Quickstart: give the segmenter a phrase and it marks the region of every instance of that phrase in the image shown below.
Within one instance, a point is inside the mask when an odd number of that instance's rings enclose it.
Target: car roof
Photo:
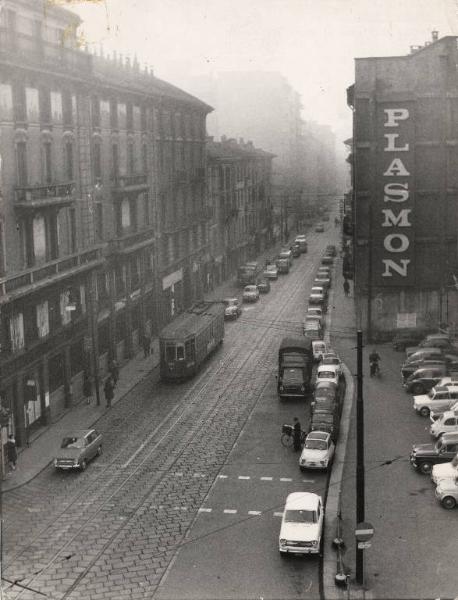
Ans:
[[[236,297],[226,297],[228,298],[224,298],[223,301],[226,302],[238,301],[238,298]]]
[[[322,432],[318,430],[310,432],[307,436],[305,440],[313,440],[311,439],[318,440],[326,440],[330,437],[330,433],[328,432]]]
[[[315,493],[309,492],[293,492],[288,495],[285,504],[285,509],[305,509],[316,510],[321,497]]]
[[[337,370],[335,366],[336,365],[319,365],[317,369],[317,372],[333,370]]]

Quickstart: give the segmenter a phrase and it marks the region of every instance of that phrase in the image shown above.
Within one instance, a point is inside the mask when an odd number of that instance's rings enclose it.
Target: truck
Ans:
[[[285,337],[281,342],[278,355],[278,365],[277,388],[279,398],[298,397],[305,398],[307,393],[311,387],[311,379],[313,360],[312,344],[310,338],[297,338]]]

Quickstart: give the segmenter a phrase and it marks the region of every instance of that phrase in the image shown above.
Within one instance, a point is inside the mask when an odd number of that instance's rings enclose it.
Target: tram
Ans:
[[[212,302],[201,302],[194,305],[179,316],[162,330],[159,337],[160,355],[160,375],[162,380],[166,381],[181,380],[195,375],[206,358],[222,343],[224,336],[224,322],[225,304],[219,300]]]

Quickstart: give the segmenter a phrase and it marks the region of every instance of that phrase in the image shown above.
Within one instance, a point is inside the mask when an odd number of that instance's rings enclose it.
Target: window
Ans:
[[[43,176],[43,183],[52,183],[52,147],[50,142],[44,142],[42,148],[42,154]]]
[[[74,178],[74,166],[73,145],[73,141],[67,141],[65,145],[65,165],[66,177],[68,181],[72,181]]]
[[[92,127],[100,127],[101,123],[101,118],[100,101],[98,97],[92,97],[91,102]]]
[[[73,123],[73,115],[72,96],[69,91],[64,91],[62,95],[62,105],[63,121],[64,125],[71,126]]]
[[[25,88],[23,84],[19,82],[15,82],[13,89],[13,98],[14,118],[16,122],[24,122],[27,120],[26,107],[26,97]]]
[[[39,99],[40,121],[43,124],[50,124],[51,120],[51,104],[50,91],[41,87],[39,94]]]
[[[118,129],[118,115],[117,102],[115,99],[111,99],[110,102],[110,125],[112,129]]]
[[[149,197],[148,193],[145,192],[143,195],[143,207],[144,225],[146,226],[150,224],[150,214]],[[1,270],[1,266],[0,264],[0,268]]]
[[[134,146],[133,142],[129,142],[127,146],[127,160],[128,162],[127,167],[128,173],[132,175],[133,174],[135,173],[135,159]]]
[[[127,103],[126,108],[126,129],[132,131],[133,129],[133,106],[131,103]]]
[[[70,239],[70,249],[73,254],[77,252],[76,233],[76,210],[74,207],[70,207],[69,211]]]
[[[95,216],[94,220],[95,230],[95,237],[97,241],[103,241],[103,206],[101,202],[95,202]]]
[[[97,140],[93,145],[93,175],[95,180],[101,179],[102,177],[101,151],[101,143]]]
[[[142,106],[141,105],[140,112],[140,126],[142,131],[146,131],[147,129],[147,114],[146,107]]]
[[[27,153],[26,142],[18,142],[16,145],[17,174],[18,186],[23,186],[27,185],[28,181],[27,164]]]
[[[148,151],[147,146],[146,144],[142,144],[142,173],[147,175],[148,173]]]
[[[118,178],[119,174],[119,151],[118,146],[117,144],[113,144],[112,149],[112,176],[114,179]]]

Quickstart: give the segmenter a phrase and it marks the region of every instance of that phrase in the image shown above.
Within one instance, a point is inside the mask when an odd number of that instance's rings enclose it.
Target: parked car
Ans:
[[[244,288],[242,297],[244,302],[255,302],[259,300],[259,291],[257,285],[248,285]]]
[[[415,395],[413,399],[413,406],[416,412],[423,416],[429,416],[431,410],[435,410],[443,408],[444,410],[448,409],[451,401],[453,402],[458,400],[458,386],[446,386],[440,387],[436,384],[427,394]]]
[[[401,376],[404,384],[408,378],[419,369],[424,368],[430,368],[438,366],[446,366],[446,363],[443,357],[437,357],[434,359],[420,359],[415,361],[411,363],[404,363],[401,368]]]
[[[302,253],[306,253],[308,249],[308,246],[305,234],[301,234],[295,237],[295,244],[298,244]]]
[[[74,469],[85,470],[88,462],[94,458],[102,454],[102,435],[95,429],[87,429],[83,430],[76,430],[66,433],[62,440],[60,448],[53,462],[55,469],[72,470]]]
[[[293,243],[290,248],[293,258],[297,258],[299,257],[301,253],[301,249],[299,245],[300,244]]]
[[[458,411],[458,401],[457,401],[453,399],[449,401],[447,405],[445,407],[441,407],[435,408],[430,410],[430,419],[431,423],[432,423],[438,419],[448,410],[454,411]]]
[[[278,279],[278,270],[276,265],[274,264],[268,264],[265,269],[263,273],[263,276],[267,279],[274,280]]]
[[[317,224],[315,227],[315,232],[321,233],[324,232],[324,225],[322,224]]]
[[[320,265],[318,268],[317,273],[324,274],[331,278],[331,266],[327,265]]]
[[[340,376],[340,368],[333,365],[322,365],[320,364],[317,369],[317,381],[321,381],[325,380],[330,381],[338,385]]]
[[[333,413],[323,412],[318,411],[313,413],[309,425],[309,432],[316,431],[322,431],[327,432],[331,435],[331,439],[335,442],[337,441],[339,430],[340,413],[337,411]]]
[[[268,293],[270,290],[271,289],[270,282],[268,279],[263,279],[258,282],[257,286],[260,293]]]
[[[226,298],[222,300],[225,305],[225,314],[224,316],[226,320],[231,319],[235,320],[241,315],[242,311],[239,300],[238,298]]]
[[[452,479],[458,477],[458,454],[456,454],[453,459],[449,462],[442,463],[436,464],[432,467],[431,476],[432,481],[437,485],[443,479]],[[457,448],[458,450],[458,443]]]
[[[325,354],[324,354],[320,362],[321,367],[322,366],[327,365],[331,365],[335,367],[339,374],[339,376],[342,375],[342,365],[341,361],[337,355],[327,353]]]
[[[319,361],[324,353],[326,352],[326,343],[321,340],[312,340],[312,346],[313,356],[315,361]]]
[[[423,359],[432,359],[436,358],[442,359],[443,353],[440,348],[422,348],[424,349],[419,349],[408,357],[406,359],[404,364],[406,365],[419,360]]]
[[[321,541],[323,529],[324,511],[322,500],[319,495],[309,492],[293,492],[287,497],[283,514],[279,537],[279,551],[281,555],[285,555],[289,553],[304,554],[318,554],[320,550]]]
[[[337,253],[337,250],[335,245],[328,245],[325,250],[327,254],[331,254],[330,255],[335,257]]]
[[[306,315],[304,321],[304,328],[307,323],[314,324],[319,328],[323,328],[322,319],[322,317],[317,315],[313,314],[306,313]]]
[[[448,336],[443,334],[436,334],[425,337],[417,346],[411,346],[406,348],[405,352],[407,357],[419,350],[423,348],[439,348],[444,351],[448,351],[456,353],[458,352],[458,348],[456,345],[452,344]]]
[[[317,380],[314,387],[313,402],[318,400],[322,398],[330,398],[340,403],[339,392],[339,386],[333,382],[326,380]]]
[[[433,422],[430,427],[430,434],[436,438],[441,437],[445,433],[449,433],[458,432],[458,412],[452,411],[446,411],[441,417]]]
[[[441,504],[443,508],[449,509],[453,509],[457,506],[458,500],[458,479],[456,478],[454,479],[445,479],[440,481],[436,488],[435,495],[437,499]]]
[[[299,461],[299,463],[301,470],[310,469],[327,469],[331,463],[335,452],[335,446],[328,432],[313,431],[308,434],[305,440]]]
[[[314,285],[320,286],[326,289],[327,290],[330,288],[331,284],[331,280],[325,275],[321,274],[317,274],[314,280]]]
[[[393,348],[398,351],[405,351],[407,347],[411,346],[415,346],[419,344],[424,337],[424,332],[420,332],[415,330],[411,331],[404,331],[399,333],[393,338],[392,343]]]
[[[323,318],[323,310],[319,307],[313,306],[309,306],[307,309],[307,311],[306,316],[311,315],[319,316],[322,320]]]
[[[433,387],[434,387],[443,376],[447,375],[447,366],[445,364],[418,369],[413,374],[408,377],[404,384],[404,387],[407,392],[416,395],[425,394]]]
[[[289,273],[290,264],[288,259],[286,258],[277,258],[276,261],[277,270],[278,274],[285,274]]]
[[[290,267],[293,265],[293,258],[292,251],[288,248],[283,248],[285,249],[281,249],[278,255],[279,260],[280,259],[287,259]]]
[[[334,261],[334,257],[328,254],[326,254],[322,257],[321,262],[321,264],[324,265],[332,265]]]
[[[410,457],[410,463],[414,468],[424,474],[431,473],[433,465],[444,463],[452,460],[458,451],[458,434],[454,433],[446,433],[434,443],[413,445]]]
[[[327,298],[327,292],[323,286],[313,285],[310,292],[309,300],[309,304],[322,304],[326,302]]]

